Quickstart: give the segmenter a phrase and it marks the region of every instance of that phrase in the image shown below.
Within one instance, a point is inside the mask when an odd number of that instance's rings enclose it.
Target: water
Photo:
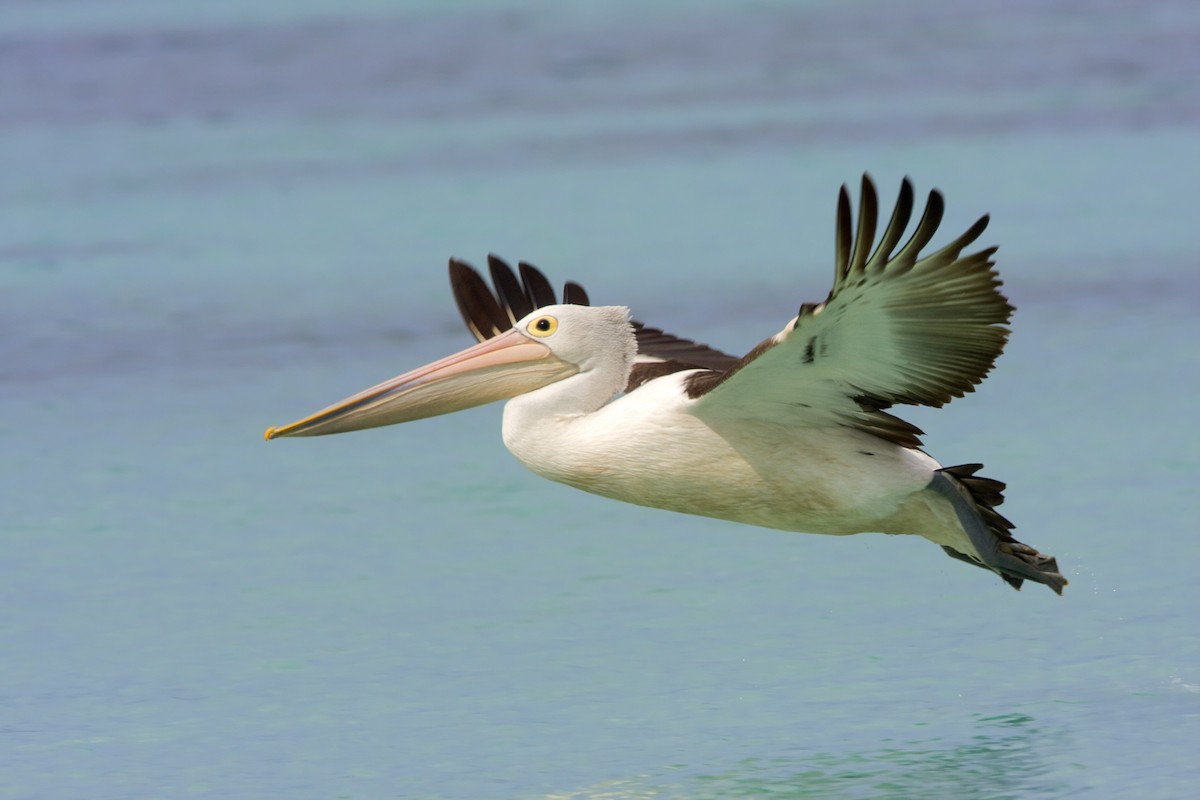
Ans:
[[[567,798],[1190,796],[1200,778],[1200,639],[1197,624],[1197,297],[1193,194],[1200,172],[1200,16],[1191,4],[1008,4],[1003,11],[941,2],[893,4],[611,5],[593,13],[547,4],[232,3],[0,2],[0,443],[0,797],[298,797]],[[943,464],[979,460],[1011,486],[1006,507],[1024,540],[1058,556],[1072,583],[1063,599],[1032,585],[1019,595],[916,539],[795,536],[615,504],[534,478],[503,452],[495,407],[366,434],[263,445],[261,430],[467,344],[444,282],[447,256],[525,258],[656,324],[734,350],[748,348],[829,287],[834,189],[867,168],[889,195],[904,173],[948,195],[947,235],[989,210],[1007,289],[1019,307],[1012,344],[981,391],[944,409],[907,412]]]

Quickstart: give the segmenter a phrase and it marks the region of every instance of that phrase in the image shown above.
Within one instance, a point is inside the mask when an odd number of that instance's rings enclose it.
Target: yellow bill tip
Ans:
[[[276,426],[272,426],[267,428],[264,434],[264,440],[268,441],[275,437],[277,430]]]

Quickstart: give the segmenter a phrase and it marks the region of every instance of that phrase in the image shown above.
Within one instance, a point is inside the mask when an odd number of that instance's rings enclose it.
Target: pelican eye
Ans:
[[[556,318],[552,316],[546,315],[536,319],[529,325],[527,330],[533,335],[539,337],[546,337],[552,334],[557,330],[558,322]]]

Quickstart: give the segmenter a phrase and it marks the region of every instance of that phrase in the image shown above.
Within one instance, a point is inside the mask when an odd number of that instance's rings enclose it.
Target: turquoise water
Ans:
[[[1193,205],[1200,174],[1200,13],[1187,2],[1073,8],[1032,2],[968,11],[951,2],[758,4],[752,9],[623,3],[588,12],[539,3],[163,3],[0,3],[0,703],[0,797],[846,798],[1190,797],[1200,781],[1200,649],[1196,477],[1200,278]],[[888,195],[904,174],[947,193],[947,235],[989,211],[1007,290],[1019,308],[1009,349],[981,391],[942,409],[907,412],[943,464],[979,460],[1010,486],[1005,508],[1023,539],[1056,556],[1072,582],[1063,599],[1034,586],[1019,594],[916,539],[791,535],[616,504],[535,478],[502,449],[497,407],[372,432],[264,445],[261,430],[468,344],[445,282],[447,256],[524,258],[655,324],[735,351],[752,346],[830,285],[834,192],[867,168]]]

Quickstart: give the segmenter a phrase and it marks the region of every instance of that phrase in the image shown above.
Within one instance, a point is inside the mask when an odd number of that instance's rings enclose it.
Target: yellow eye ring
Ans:
[[[538,337],[547,337],[555,333],[558,327],[558,321],[554,316],[546,315],[539,317],[529,324],[527,331],[532,335]]]

